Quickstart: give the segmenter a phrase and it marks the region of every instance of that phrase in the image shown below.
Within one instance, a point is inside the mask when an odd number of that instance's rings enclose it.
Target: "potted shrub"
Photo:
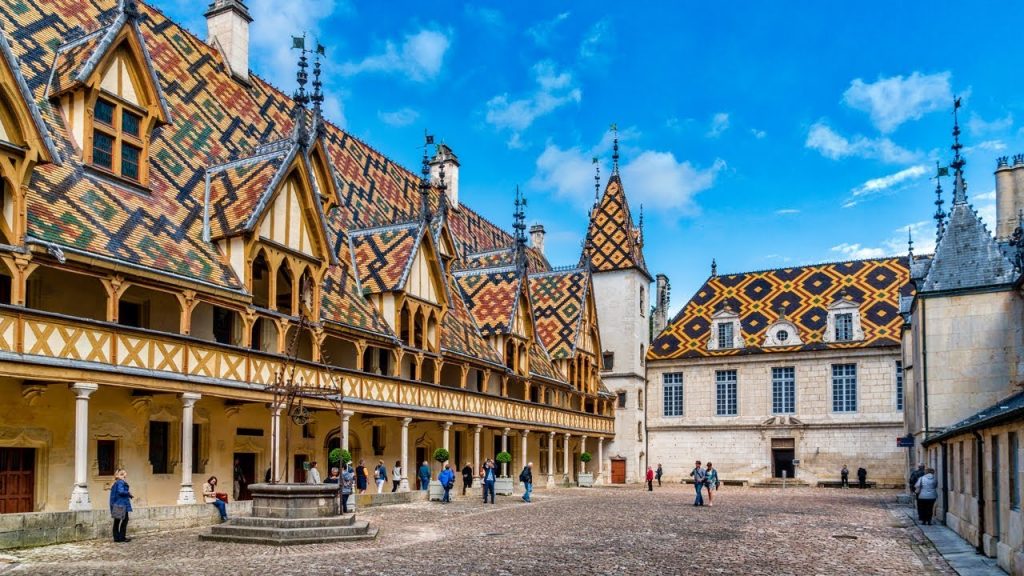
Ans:
[[[328,459],[329,463],[333,466],[337,466],[341,467],[345,466],[353,460],[349,451],[341,448],[334,448],[329,452]]]
[[[440,482],[435,479],[431,479],[428,488],[428,497],[431,501],[435,500],[439,501],[443,499],[444,490]],[[450,458],[450,454],[448,450],[444,448],[436,448],[432,454],[433,459],[439,463],[442,469],[444,465]]]
[[[508,470],[512,457],[510,453],[506,451],[502,451],[496,455],[495,460],[501,465],[500,476],[496,479],[495,486],[495,493],[502,495],[513,495],[513,479]]]
[[[592,487],[594,482],[592,473],[586,473],[586,464],[592,460],[592,455],[588,452],[582,452],[580,455],[580,460],[582,464],[581,471],[577,476],[577,482],[579,487]]]

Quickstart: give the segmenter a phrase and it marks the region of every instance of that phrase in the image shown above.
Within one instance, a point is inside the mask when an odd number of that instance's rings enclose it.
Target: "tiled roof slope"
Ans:
[[[583,269],[576,268],[571,270],[551,272],[529,276],[530,292],[533,303],[537,333],[552,359],[567,359],[574,355],[578,341],[582,315],[585,308],[589,277]]]
[[[506,333],[511,329],[511,323],[519,292],[521,278],[515,269],[507,267],[496,269],[486,269],[478,271],[461,272],[455,275],[459,285],[467,299],[467,303],[473,316],[483,335],[487,336]]]
[[[500,366],[501,359],[496,352],[484,339],[468,309],[464,299],[465,297],[457,283],[453,282],[448,288],[453,292],[449,309],[443,320],[442,340],[441,345],[444,350],[483,361]]]
[[[632,269],[636,269],[649,276],[643,254],[638,231],[634,225],[620,177],[616,172],[610,178],[600,201],[592,212],[587,236],[590,250],[589,260],[592,270],[596,272]]]
[[[944,231],[936,246],[934,257],[923,281],[918,284],[920,293],[1011,284],[1017,278],[1018,272],[973,209],[967,203],[954,203]]]
[[[363,291],[367,293],[375,293],[396,291],[401,289],[405,278],[405,273],[411,261],[422,235],[422,225],[418,223],[403,224],[367,230],[351,231],[348,235],[350,240],[353,257]]]
[[[331,322],[375,333],[393,337],[393,332],[377,311],[362,295],[355,277],[348,240],[337,221],[338,208],[329,213],[327,219],[328,242],[337,256],[337,263],[330,266],[323,282],[321,302],[321,318],[327,322]]]
[[[858,348],[882,346],[898,346],[902,319],[899,314],[899,298],[912,294],[907,257],[851,261],[710,277],[649,347],[648,359],[653,360],[835,348]],[[827,322],[827,307],[840,297],[843,290],[847,296],[859,304],[864,340],[855,342],[825,343],[822,338]],[[712,315],[727,301],[739,315],[745,347],[740,349],[707,350]],[[803,345],[762,348],[766,329],[776,321],[780,307],[786,310],[786,319],[796,325]]]
[[[514,266],[516,262],[516,250],[514,245],[482,252],[467,254],[458,265],[458,269],[463,270],[509,266]],[[528,273],[544,272],[551,269],[545,257],[533,248],[527,247],[526,252]]]
[[[209,213],[211,238],[215,239],[241,231],[252,215],[259,199],[268,189],[282,167],[288,154],[288,150],[281,150],[276,153],[261,155],[209,169],[209,189],[207,193],[209,198],[206,209]]]

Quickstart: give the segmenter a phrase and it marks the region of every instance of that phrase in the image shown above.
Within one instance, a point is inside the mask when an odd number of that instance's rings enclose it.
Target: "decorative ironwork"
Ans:
[[[525,213],[524,209],[527,205],[527,200],[521,193],[517,184],[514,205],[515,206],[513,227],[516,247],[516,266],[520,271],[525,270],[526,262],[526,239],[525,232],[526,228],[525,219]]]

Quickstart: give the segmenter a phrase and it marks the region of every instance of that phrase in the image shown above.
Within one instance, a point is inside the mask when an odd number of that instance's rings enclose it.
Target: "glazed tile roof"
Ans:
[[[360,280],[360,284],[364,293],[376,293],[400,290],[404,284],[406,273],[422,237],[422,225],[418,222],[372,229],[352,231],[348,235],[351,246],[352,256]]]
[[[552,359],[570,359],[575,353],[589,286],[589,276],[584,269],[577,268],[572,270],[549,272],[529,276],[530,295],[532,299],[537,333]]]
[[[322,320],[393,337],[393,332],[374,307],[363,297],[354,274],[349,244],[335,217],[337,213],[336,209],[328,216],[328,241],[337,255],[337,263],[329,267],[324,279],[321,291],[321,316]]]
[[[648,359],[655,360],[769,352],[837,348],[857,348],[900,345],[899,335],[903,320],[899,313],[899,297],[912,295],[907,257],[851,261],[710,277],[649,347]],[[827,307],[838,299],[844,290],[848,298],[859,304],[864,340],[855,342],[825,343],[822,339],[828,316]],[[739,315],[744,349],[707,350],[712,315],[727,301]],[[775,322],[780,308],[786,310],[786,319],[796,325],[803,345],[763,348],[766,329]]]
[[[593,271],[604,271],[637,269],[650,278],[643,255],[642,246],[639,231],[634,225],[620,177],[616,172],[609,180],[602,197],[592,213],[587,235],[589,246],[589,263]],[[584,254],[581,264],[586,261],[588,255]]]
[[[510,332],[520,289],[520,276],[514,268],[505,267],[497,269],[486,269],[475,271],[460,272],[455,275],[458,283],[467,299],[467,303],[473,316],[483,335],[504,334]]]
[[[553,381],[560,381],[564,378],[556,371],[551,359],[544,349],[542,343],[538,342],[537,345],[530,347],[530,370],[531,374]]]
[[[498,366],[502,364],[500,357],[491,345],[486,342],[468,309],[464,299],[465,297],[457,283],[453,281],[448,287],[452,294],[448,311],[443,320],[442,340],[441,345],[443,350],[478,359]]]
[[[514,245],[493,249],[487,251],[467,254],[458,264],[457,269],[466,270],[510,266],[514,266],[516,262],[516,250]],[[533,248],[526,247],[527,269],[529,273],[545,272],[551,269],[545,257]]]
[[[209,186],[206,194],[209,199],[205,207],[210,221],[210,237],[214,239],[235,234],[245,229],[252,216],[261,197],[272,188],[271,184],[289,159],[289,150],[279,150],[273,153],[260,155],[212,168],[208,171],[209,177]]]
[[[36,130],[51,161],[57,164],[62,164],[62,159],[56,148],[29,87],[22,72],[20,64],[8,40],[4,28],[0,26],[0,57],[11,71],[23,102],[27,108]]]

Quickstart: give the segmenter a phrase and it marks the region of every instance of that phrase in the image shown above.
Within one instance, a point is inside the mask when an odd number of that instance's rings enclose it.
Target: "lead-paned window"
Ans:
[[[896,377],[896,409],[899,411],[903,411],[904,407],[904,374],[902,361],[896,361],[895,365]]]
[[[1021,496],[1021,483],[1020,481],[1021,473],[1019,452],[1020,450],[1018,432],[1009,432],[1008,437],[1008,446],[1009,452],[1008,464],[1009,480],[1008,484],[1009,490],[1009,500],[1010,508],[1014,510],[1020,510]]]
[[[716,414],[720,416],[732,416],[737,415],[738,410],[737,401],[737,374],[736,370],[721,370],[716,372]]]
[[[857,379],[856,364],[837,364],[832,366],[832,402],[833,412],[857,412]]]
[[[772,414],[791,414],[795,413],[795,367],[772,367]]]
[[[835,326],[835,341],[849,341],[853,340],[853,313],[841,313],[836,315]]]
[[[683,415],[683,373],[665,373],[663,376],[663,415],[667,417],[677,417]]]
[[[718,324],[718,348],[723,349],[732,348],[734,336],[733,333],[733,324],[730,322],[722,322]]]

